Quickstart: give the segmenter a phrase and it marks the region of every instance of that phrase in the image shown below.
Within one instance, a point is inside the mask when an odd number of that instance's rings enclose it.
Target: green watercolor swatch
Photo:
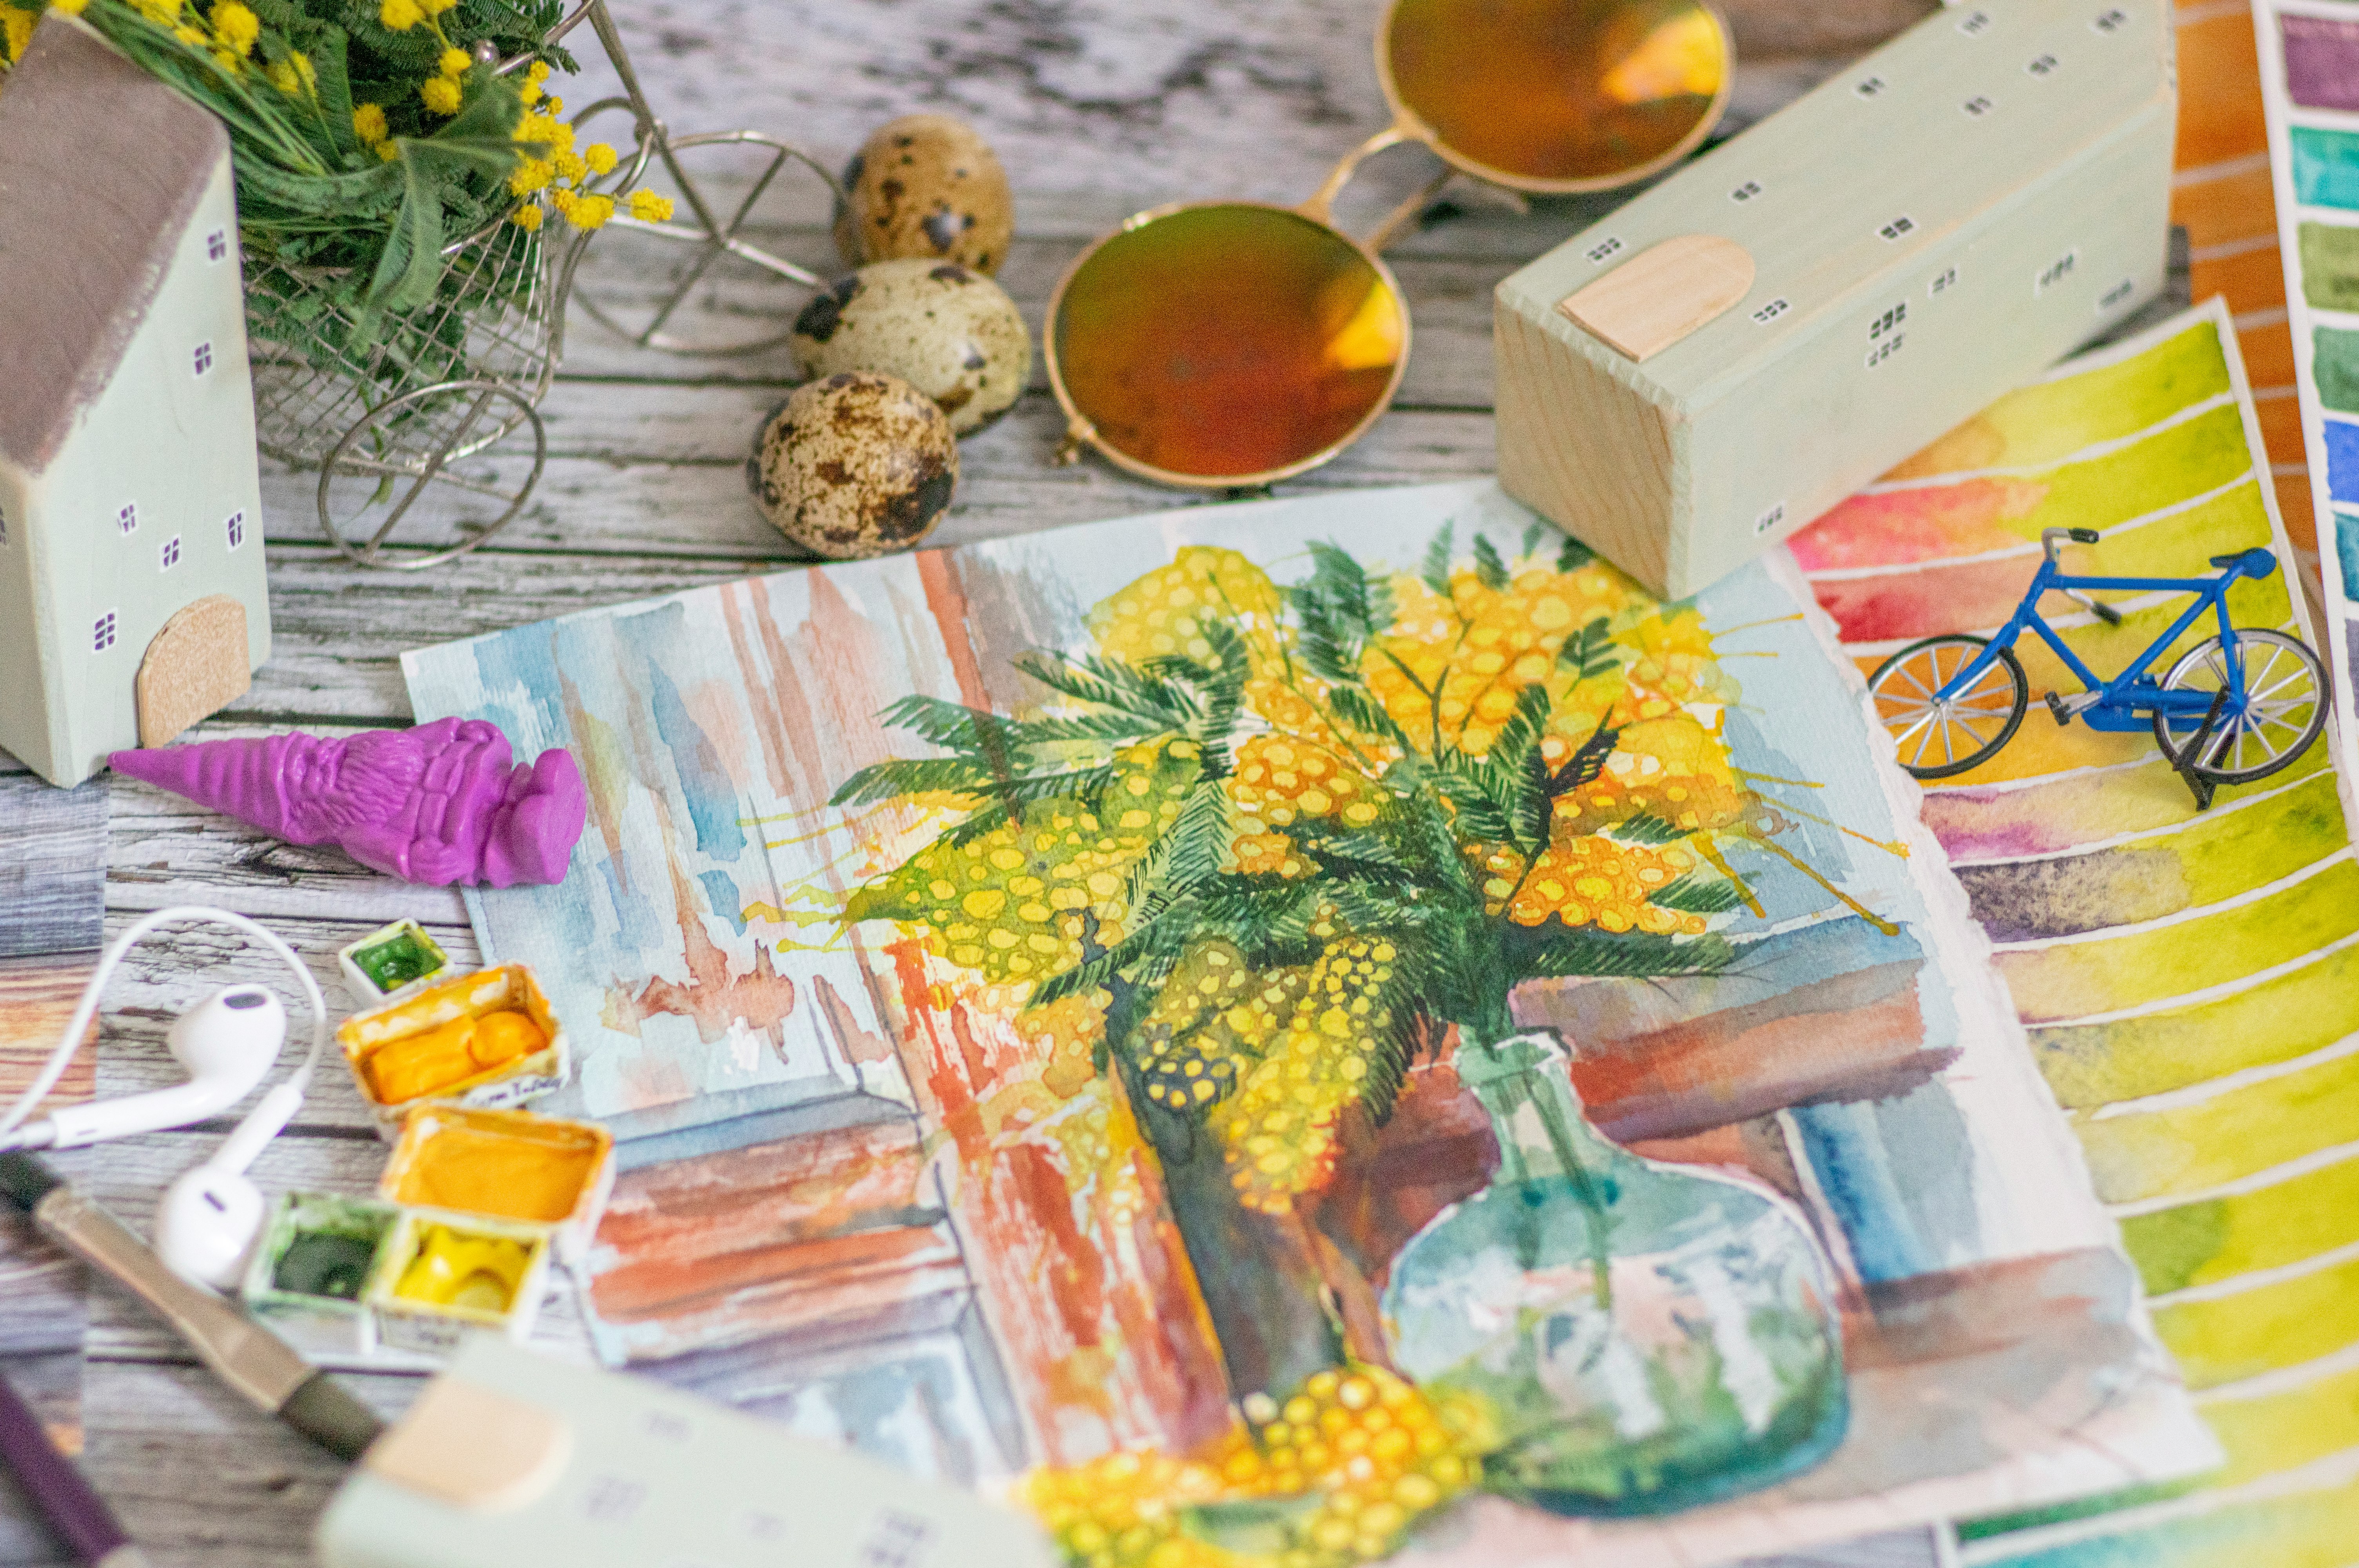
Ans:
[[[2321,326],[2313,330],[2312,376],[2322,406],[2337,412],[2359,414],[2359,331]]]
[[[2251,1192],[2133,1217],[2122,1222],[2124,1244],[2140,1271],[2146,1290],[2156,1294],[2220,1281],[2251,1271],[2280,1267],[2359,1239],[2359,1159],[2351,1159]]]
[[[2342,310],[2359,310],[2359,228],[2305,222],[2299,225],[2297,238],[2301,266],[2303,296],[2313,308]]]
[[[2177,1517],[2126,1534],[2095,1536],[2019,1555],[1988,1561],[1984,1568],[2349,1568],[2354,1517],[2359,1517],[2359,1484],[2231,1505],[2212,1511]]]

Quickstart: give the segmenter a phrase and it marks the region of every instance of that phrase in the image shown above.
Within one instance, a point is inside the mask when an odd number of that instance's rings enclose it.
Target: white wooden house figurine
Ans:
[[[270,649],[255,445],[229,144],[217,121],[114,51],[85,27],[50,11],[0,89],[0,745],[53,784],[71,785],[100,769],[112,750],[165,741],[243,693]]]
[[[1693,161],[1556,250],[1503,279],[1495,295],[1498,460],[1502,485],[1660,594],[1684,598],[1724,575],[2155,297],[2165,276],[2176,104],[2170,9],[2164,0],[1973,0],[1946,6],[1777,114]]]

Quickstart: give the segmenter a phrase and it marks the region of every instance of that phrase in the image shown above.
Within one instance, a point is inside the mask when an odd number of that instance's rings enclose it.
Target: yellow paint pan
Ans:
[[[582,1258],[614,1185],[614,1141],[607,1130],[592,1123],[544,1117],[527,1111],[431,1103],[411,1107],[377,1189],[382,1200],[399,1206],[486,1216],[549,1227],[560,1260],[570,1263]]]
[[[471,1215],[420,1209],[404,1209],[372,1271],[362,1299],[375,1319],[377,1343],[391,1348],[433,1355],[448,1354],[470,1330],[488,1329],[520,1342],[528,1336],[547,1292],[551,1236],[549,1227]]]
[[[568,1070],[569,1048],[563,1027],[529,968],[511,963],[458,977],[347,1019],[338,1030],[339,1044],[382,1138],[396,1140],[409,1106],[447,1101],[480,1108],[511,1108],[562,1086]]]

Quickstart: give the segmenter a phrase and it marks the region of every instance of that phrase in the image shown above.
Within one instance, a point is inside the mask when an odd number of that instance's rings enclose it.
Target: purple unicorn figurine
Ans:
[[[547,750],[530,765],[514,764],[509,741],[497,727],[484,720],[445,719],[412,728],[327,738],[299,733],[115,752],[109,760],[117,772],[166,788],[297,845],[337,844],[361,864],[411,882],[429,885],[559,883],[586,822],[587,793],[576,762],[565,749]]]

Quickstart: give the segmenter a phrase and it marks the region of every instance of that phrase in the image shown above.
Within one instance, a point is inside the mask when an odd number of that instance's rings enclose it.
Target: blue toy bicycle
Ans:
[[[2041,535],[2045,559],[2014,615],[1992,638],[1956,634],[1924,639],[1886,659],[1867,683],[1880,718],[1894,735],[1901,765],[1918,779],[1936,779],[1962,773],[1992,757],[2015,735],[2027,711],[2028,682],[2012,646],[2026,630],[2035,631],[2085,687],[2073,696],[2049,693],[2045,699],[2060,727],[2078,716],[2094,730],[2129,732],[2149,724],[2158,744],[2206,807],[2217,785],[2257,781],[2291,764],[2316,741],[2325,723],[2327,682],[2321,661],[2299,638],[2277,631],[2235,628],[2229,620],[2227,590],[2239,578],[2267,579],[2278,563],[2266,547],[2211,558],[2218,577],[2184,579],[2069,576],[2060,569],[2060,552],[2067,542],[2093,546],[2100,537],[2093,530],[2049,528]],[[2114,607],[2092,598],[2090,589],[2192,593],[2197,600],[2120,673],[2107,681],[2092,671],[2040,614],[2038,602],[2050,589],[2060,592],[2111,625],[2122,620]],[[2158,681],[2147,668],[2208,611],[2216,612],[2220,632],[2184,653]]]

